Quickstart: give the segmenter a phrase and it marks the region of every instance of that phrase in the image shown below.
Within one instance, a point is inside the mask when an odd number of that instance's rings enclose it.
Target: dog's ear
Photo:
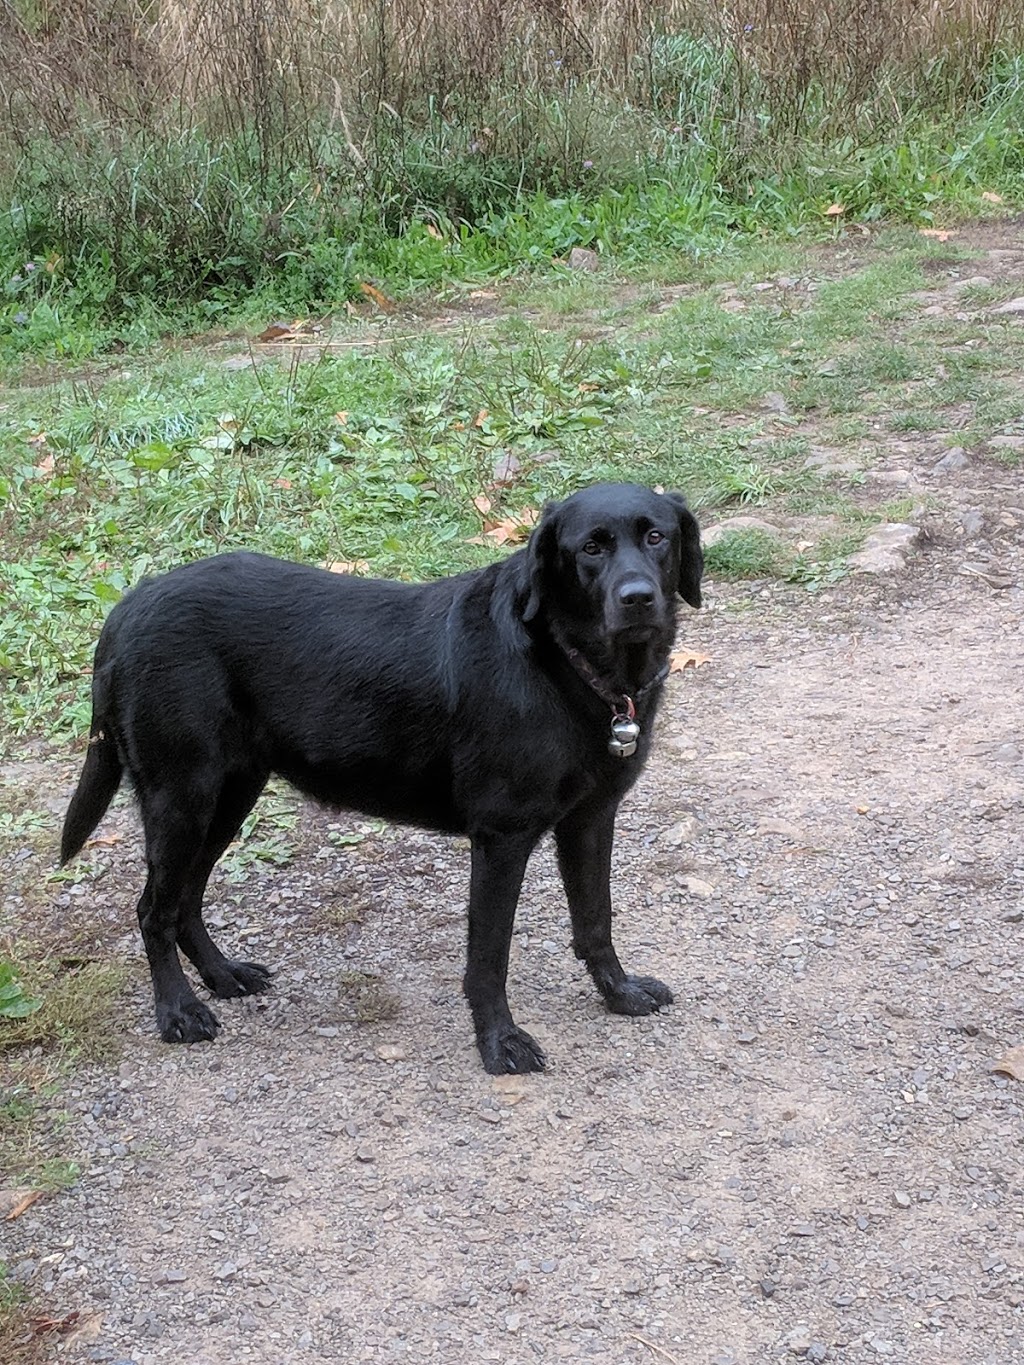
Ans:
[[[700,540],[700,528],[696,518],[690,510],[682,494],[670,493],[664,495],[674,506],[679,520],[680,540],[680,561],[678,591],[681,597],[694,608],[701,608],[702,598],[700,586],[704,563]]]
[[[521,620],[528,623],[535,619],[541,609],[547,574],[553,562],[557,541],[556,527],[561,503],[548,503],[544,508],[540,521],[532,533],[525,551],[527,576],[527,586]]]

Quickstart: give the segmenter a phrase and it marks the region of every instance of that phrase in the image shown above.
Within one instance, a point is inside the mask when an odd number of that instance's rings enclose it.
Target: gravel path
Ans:
[[[54,1313],[82,1310],[94,1337],[66,1350],[77,1359],[153,1365],[392,1361],[725,1365],[791,1360],[976,1365],[1024,1363],[1024,1190],[1021,1085],[991,1067],[1023,1035],[1020,939],[1024,911],[1022,654],[1024,502],[1010,470],[976,461],[949,475],[926,543],[903,573],[851,579],[816,596],[780,585],[711,586],[709,611],[686,619],[687,642],[713,656],[712,665],[672,679],[656,757],[622,815],[616,861],[619,946],[626,964],[672,982],[680,1004],[654,1019],[607,1016],[568,949],[568,923],[549,848],[533,861],[509,971],[516,1016],[549,1052],[546,1076],[495,1080],[481,1072],[461,991],[467,856],[459,843],[304,813],[301,858],[235,888],[222,879],[211,892],[221,940],[279,969],[274,995],[218,1007],[225,1028],[217,1044],[172,1050],[153,1036],[149,985],[129,923],[141,879],[134,831],[111,850],[112,869],[92,898],[61,892],[61,914],[116,918],[136,967],[119,1021],[127,1036],[119,1064],[79,1072],[66,1103],[84,1167],[80,1183],[3,1228],[4,1256]],[[366,836],[348,848],[331,841],[332,831]]]

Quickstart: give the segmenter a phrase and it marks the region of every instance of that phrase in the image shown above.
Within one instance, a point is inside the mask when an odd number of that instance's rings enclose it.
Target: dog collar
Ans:
[[[614,756],[625,758],[635,755],[641,730],[635,718],[636,703],[666,679],[670,671],[670,665],[666,662],[657,673],[632,696],[624,693],[617,693],[607,685],[586,658],[578,650],[558,642],[567,659],[580,677],[612,709],[611,736],[608,742],[608,750]]]

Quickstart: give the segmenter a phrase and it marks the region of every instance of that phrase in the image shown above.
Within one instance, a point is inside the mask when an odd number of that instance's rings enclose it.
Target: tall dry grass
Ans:
[[[968,84],[1000,44],[1018,41],[1024,31],[1022,0],[605,0],[217,0],[44,0],[0,0],[0,138],[19,143],[39,133],[72,138],[89,119],[133,131],[202,125],[215,134],[254,129],[267,154],[282,137],[291,144],[312,121],[338,125],[356,150],[381,112],[402,120],[430,102],[443,113],[488,104],[497,90],[558,92],[577,82],[654,109],[679,94],[666,89],[665,58],[675,39],[698,38],[729,54],[739,104],[757,99],[788,127],[798,126],[812,89],[848,107],[880,94],[890,99],[915,86],[934,63],[943,62]]]
[[[399,240],[410,226],[439,219],[480,225],[508,212],[531,192],[592,203],[605,191],[615,203],[651,184],[670,185],[728,225],[751,208],[759,179],[780,198],[818,195],[831,146],[851,164],[862,145],[886,150],[932,118],[947,133],[993,85],[994,60],[1002,50],[1024,55],[1024,0],[61,0],[0,0],[0,259],[74,259],[105,308],[121,308],[128,297],[201,299],[285,279],[294,294],[335,294],[369,242]],[[925,200],[920,185],[935,174],[935,160],[913,158],[860,175],[859,197],[872,212]],[[542,259],[595,229],[554,222],[531,247]],[[985,134],[986,176],[1005,162],[1002,131]]]

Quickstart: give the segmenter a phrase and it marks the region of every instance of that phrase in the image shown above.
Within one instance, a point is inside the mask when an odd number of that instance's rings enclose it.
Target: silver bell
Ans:
[[[640,731],[640,727],[635,720],[622,716],[618,716],[612,719],[611,728],[611,737],[608,744],[609,753],[622,758],[631,756],[636,752]]]

